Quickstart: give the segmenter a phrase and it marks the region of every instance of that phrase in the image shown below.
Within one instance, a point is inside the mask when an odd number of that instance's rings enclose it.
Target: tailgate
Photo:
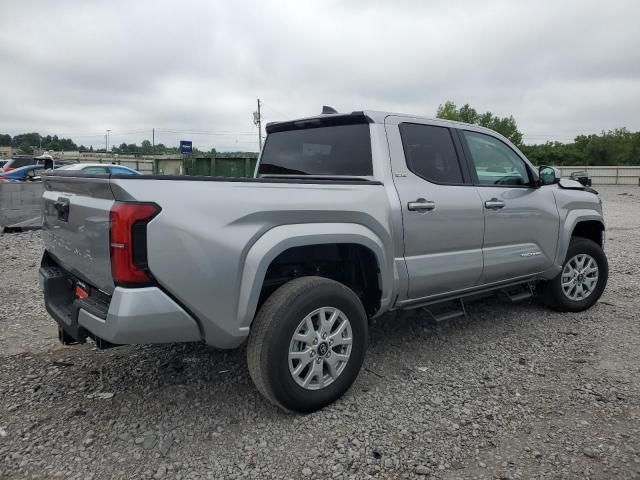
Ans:
[[[111,273],[110,248],[109,217],[114,200],[107,176],[98,178],[62,176],[43,176],[45,187],[43,198],[43,240],[45,249],[66,270],[87,283],[109,294],[115,289]]]

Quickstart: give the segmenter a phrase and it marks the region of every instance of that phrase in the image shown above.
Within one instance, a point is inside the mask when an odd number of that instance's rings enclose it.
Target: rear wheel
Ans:
[[[604,291],[608,278],[608,263],[602,248],[596,243],[589,239],[578,237],[572,237],[561,272],[553,279],[539,284],[540,296],[545,304],[559,311],[570,311],[574,312],[586,310],[596,303]]]
[[[367,343],[367,318],[361,302],[354,292],[342,284],[322,277],[303,277],[291,281],[282,286],[269,297],[260,310],[253,323],[247,347],[247,356],[250,375],[259,391],[274,404],[286,410],[302,412],[314,411],[333,402],[347,391],[359,373],[365,354]]]

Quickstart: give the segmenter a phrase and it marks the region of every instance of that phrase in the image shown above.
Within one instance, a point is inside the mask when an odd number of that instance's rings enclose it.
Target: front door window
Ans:
[[[478,179],[479,185],[512,186],[527,186],[531,183],[525,163],[511,148],[497,138],[473,131],[463,131],[473,162]]]

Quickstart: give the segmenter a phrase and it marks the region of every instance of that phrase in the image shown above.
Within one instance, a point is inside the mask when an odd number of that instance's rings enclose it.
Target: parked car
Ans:
[[[217,348],[236,348],[246,341],[248,368],[257,389],[274,404],[288,411],[311,412],[336,400],[349,388],[361,369],[368,343],[368,320],[389,311],[425,308],[437,321],[465,314],[464,300],[497,292],[515,302],[536,293],[546,305],[557,310],[579,312],[589,308],[599,299],[607,283],[608,266],[603,247],[604,223],[600,198],[577,183],[559,180],[553,167],[535,168],[515,146],[496,132],[474,125],[380,112],[355,112],[348,114],[329,114],[266,125],[267,136],[257,170],[258,178],[240,179],[205,177],[143,176],[79,177],[75,170],[61,170],[44,175],[43,230],[44,251],[40,271],[46,307],[57,323],[63,344],[83,343],[89,337],[101,348],[117,345],[203,341]]]
[[[59,170],[69,171],[68,170],[80,172],[84,174],[105,174],[128,175],[141,175],[141,173],[134,169],[124,166],[112,164],[103,164],[97,163],[93,164],[85,163],[78,163],[62,167]]]
[[[589,175],[586,171],[575,171],[577,172],[572,172],[570,175],[570,179],[577,181],[583,185],[584,186],[592,187],[592,180]]]
[[[6,173],[18,168],[29,166],[37,164],[37,161],[34,160],[33,157],[21,157],[17,158],[8,159],[1,170]]]
[[[10,159],[6,162],[0,171],[5,172],[9,172],[15,169],[27,166],[38,165],[48,168],[57,168],[61,166],[74,164],[75,162],[67,160],[56,160],[47,154],[39,157],[33,157],[29,156]]]
[[[2,159],[0,159],[0,172],[4,171],[3,170],[4,165],[8,162],[8,160]]]
[[[10,170],[11,171],[0,172],[0,182],[13,181],[33,181],[40,180],[42,173],[46,170],[43,165],[30,165],[21,167]]]

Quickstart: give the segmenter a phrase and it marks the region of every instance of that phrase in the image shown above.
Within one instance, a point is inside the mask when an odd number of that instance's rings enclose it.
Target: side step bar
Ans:
[[[531,284],[525,284],[499,290],[498,293],[498,298],[509,303],[516,303],[533,297],[533,290]]]
[[[452,300],[439,302],[427,305],[421,308],[435,321],[440,322],[445,321],[460,317],[466,317],[467,313],[465,308],[464,297]],[[495,293],[498,298],[508,303],[516,303],[533,297],[533,289],[531,284],[523,284],[497,290]]]
[[[466,311],[463,299],[459,299],[438,303],[423,307],[423,310],[429,314],[435,322],[440,322],[445,321],[460,317],[466,316]]]

